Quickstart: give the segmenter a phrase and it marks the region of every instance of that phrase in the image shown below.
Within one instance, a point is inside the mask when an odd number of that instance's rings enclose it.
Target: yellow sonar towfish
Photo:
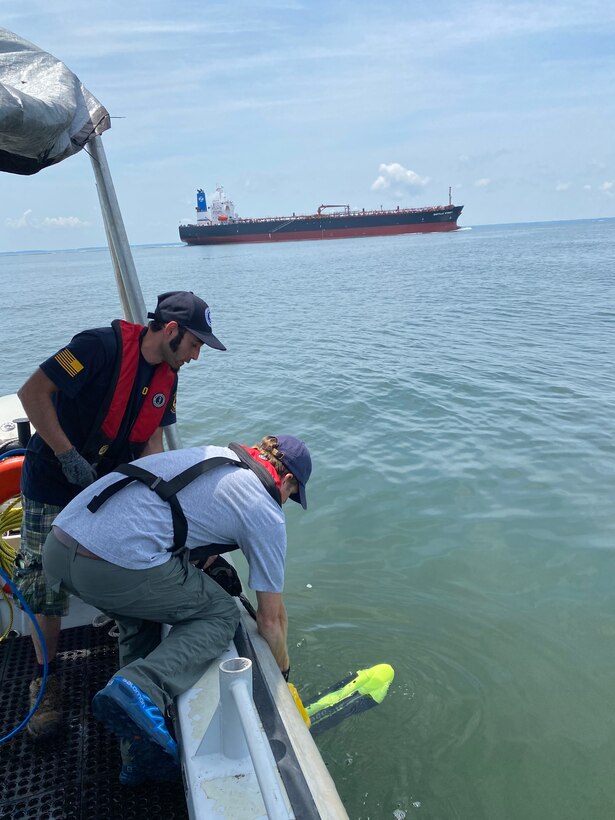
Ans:
[[[361,670],[329,688],[317,697],[303,703],[295,687],[289,683],[289,688],[297,706],[313,735],[317,735],[347,718],[367,710],[382,702],[394,677],[394,669],[388,664],[378,664],[367,669]]]

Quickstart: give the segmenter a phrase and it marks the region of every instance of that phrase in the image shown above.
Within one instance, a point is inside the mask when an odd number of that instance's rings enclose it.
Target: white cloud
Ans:
[[[15,229],[19,229],[27,227],[33,227],[30,218],[33,210],[29,209],[22,214],[22,216],[16,219],[6,218],[5,223],[8,228]]]
[[[41,220],[33,216],[33,209],[27,209],[21,216],[15,219],[11,218],[6,218],[5,223],[7,228],[18,230],[26,228],[36,230],[49,228],[53,229],[58,228],[62,229],[66,228],[71,229],[78,228],[89,227],[90,223],[73,216],[46,217]]]
[[[555,187],[556,192],[561,192],[569,190],[571,186],[571,182],[558,182]]]
[[[75,228],[88,227],[90,223],[81,220],[77,217],[71,216],[66,217],[46,217],[42,220],[41,225],[43,227],[59,227],[63,228],[66,227],[71,229]]]
[[[608,196],[611,197],[613,196],[613,189],[615,186],[615,181],[604,181],[598,188]]]
[[[390,190],[398,196],[403,192],[416,192],[427,186],[430,181],[430,177],[422,177],[412,170],[406,168],[398,163],[385,164],[383,162],[379,167],[380,174],[371,186],[371,190]]]
[[[489,178],[480,178],[474,182],[474,186],[478,188],[484,188],[488,187],[491,183],[491,179]]]

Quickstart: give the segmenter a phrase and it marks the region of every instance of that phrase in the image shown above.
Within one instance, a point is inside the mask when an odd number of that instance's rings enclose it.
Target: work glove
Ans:
[[[87,461],[84,457],[80,455],[74,447],[64,453],[56,454],[61,465],[63,473],[67,480],[72,484],[82,487],[87,487],[97,479],[97,475],[95,469]]]

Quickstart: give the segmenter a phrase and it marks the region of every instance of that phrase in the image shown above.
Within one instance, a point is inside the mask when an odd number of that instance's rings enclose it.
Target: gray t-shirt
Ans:
[[[249,588],[263,592],[283,592],[286,547],[286,529],[283,511],[268,493],[252,470],[238,469],[230,465],[218,467],[198,477],[177,494],[188,524],[186,545],[189,549],[208,544],[238,544],[249,564]],[[159,565],[169,560],[171,555],[168,549],[173,544],[173,530],[170,506],[140,482],[134,482],[106,501],[95,514],[87,510],[87,503],[107,486],[123,477],[117,473],[110,473],[85,489],[60,512],[53,523],[102,559],[129,569],[145,569]],[[238,457],[229,449],[212,445],[155,454],[138,459],[134,463],[167,480],[201,460],[216,456]]]

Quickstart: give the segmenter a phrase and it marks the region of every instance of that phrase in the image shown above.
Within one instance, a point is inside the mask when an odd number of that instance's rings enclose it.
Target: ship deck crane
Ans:
[[[347,216],[350,211],[350,205],[328,205],[322,204],[318,207],[317,214],[320,216],[323,209],[332,208],[340,208],[344,210]]]

